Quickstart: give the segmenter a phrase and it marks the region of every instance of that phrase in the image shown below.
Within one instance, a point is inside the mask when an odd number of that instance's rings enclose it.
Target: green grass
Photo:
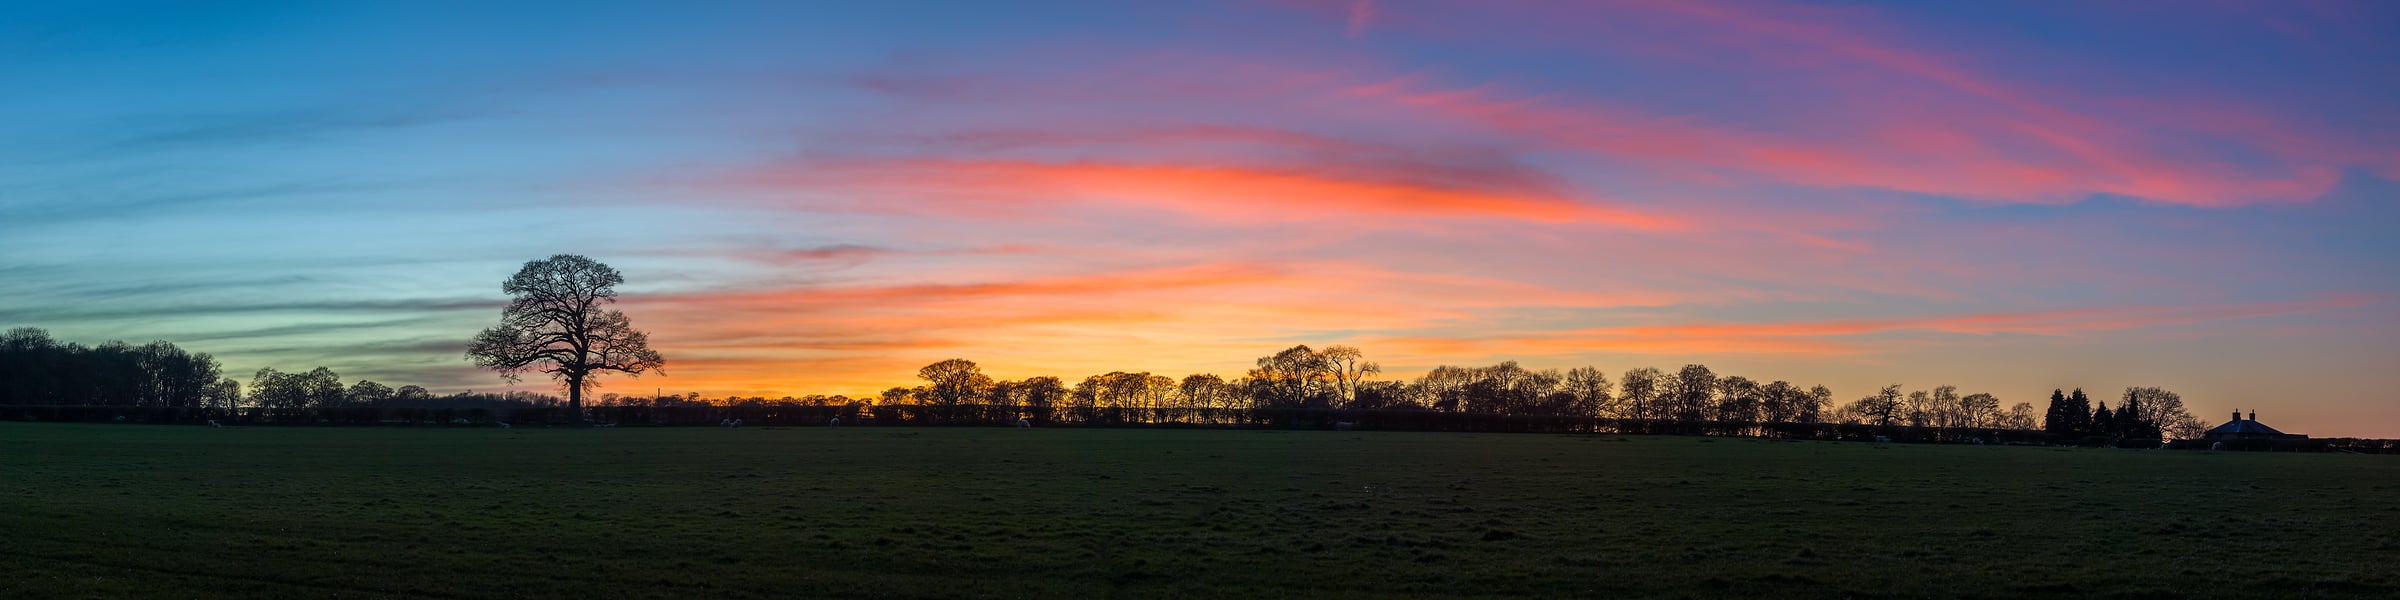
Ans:
[[[1597,596],[1718,597],[2400,597],[2400,462],[2395,457],[1893,445],[1708,438],[1269,431],[876,428],[582,430],[245,428],[0,423],[0,597],[1082,597]]]

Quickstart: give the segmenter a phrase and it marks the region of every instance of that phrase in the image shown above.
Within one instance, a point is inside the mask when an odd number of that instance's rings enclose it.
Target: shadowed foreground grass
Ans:
[[[1693,438],[1349,432],[885,428],[576,430],[245,428],[0,423],[0,597],[1104,597],[1542,596],[1787,597],[2400,597],[2400,461],[2393,457],[1931,446]]]

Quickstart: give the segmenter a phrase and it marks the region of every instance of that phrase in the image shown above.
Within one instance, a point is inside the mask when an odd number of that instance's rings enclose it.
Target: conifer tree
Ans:
[[[2101,429],[2093,417],[2096,413],[2089,398],[2080,388],[2076,388],[2070,395],[2066,405],[2068,409],[2067,416],[2075,420],[2069,430],[2071,434],[2080,436],[2087,435],[2101,435]]]
[[[2045,413],[2044,422],[2044,430],[2050,433],[2058,435],[2070,435],[2074,433],[2073,429],[2076,419],[2069,416],[2066,410],[2067,400],[2063,390],[2054,389]]]
[[[2116,419],[2110,432],[2121,439],[2144,439],[2150,436],[2144,435],[2146,429],[2143,419],[2143,412],[2140,399],[2129,391],[2121,401],[2120,405],[2115,412]]]
[[[2116,431],[2116,417],[2102,401],[2092,415],[2091,424],[2087,430],[2091,435],[2109,436]]]

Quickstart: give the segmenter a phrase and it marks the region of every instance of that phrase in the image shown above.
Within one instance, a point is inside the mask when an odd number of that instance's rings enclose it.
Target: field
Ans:
[[[584,429],[237,428],[0,423],[0,597],[1132,597],[1631,596],[1654,597],[2400,597],[2400,461],[2393,457],[1894,445],[1717,438],[1277,431],[936,428]]]

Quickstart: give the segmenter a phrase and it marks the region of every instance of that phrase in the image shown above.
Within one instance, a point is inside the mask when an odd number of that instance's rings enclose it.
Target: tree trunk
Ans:
[[[569,396],[569,404],[572,423],[582,423],[586,421],[581,399],[582,385],[582,376],[572,376],[568,378]]]

